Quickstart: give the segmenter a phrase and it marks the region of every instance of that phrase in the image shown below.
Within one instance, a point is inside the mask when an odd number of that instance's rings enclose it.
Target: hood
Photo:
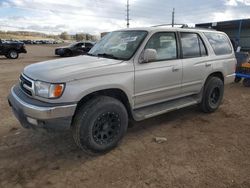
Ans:
[[[34,80],[38,80],[48,82],[54,83],[65,82],[95,75],[99,73],[100,74],[102,70],[110,66],[121,63],[122,61],[121,60],[117,60],[105,58],[95,57],[89,56],[83,55],[85,56],[80,56],[68,58],[52,60],[39,63],[37,63],[27,66],[24,70],[24,74]]]

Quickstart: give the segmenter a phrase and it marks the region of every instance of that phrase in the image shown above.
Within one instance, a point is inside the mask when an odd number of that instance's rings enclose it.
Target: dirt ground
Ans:
[[[18,60],[10,60],[0,57],[0,187],[77,187],[129,187],[179,187],[218,188],[222,187],[235,188],[250,188],[250,88],[246,88],[239,84],[233,84],[226,86],[224,102],[218,111],[212,114],[204,114],[198,111],[197,107],[191,107],[137,123],[129,130],[119,147],[104,155],[95,157],[87,156],[76,147],[69,132],[57,133],[36,132],[22,128],[12,114],[7,102],[6,98],[12,85],[17,82],[20,72],[27,65],[44,60],[58,58],[53,55],[54,46],[27,46],[28,54],[22,54]],[[154,137],[166,137],[167,141],[160,144],[153,141]]]

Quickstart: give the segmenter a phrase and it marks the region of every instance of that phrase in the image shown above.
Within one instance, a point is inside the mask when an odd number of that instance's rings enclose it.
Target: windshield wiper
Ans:
[[[96,56],[96,55],[89,53],[85,54],[91,56]]]
[[[99,57],[103,57],[115,59],[120,59],[112,54],[102,53],[100,53],[96,55]]]

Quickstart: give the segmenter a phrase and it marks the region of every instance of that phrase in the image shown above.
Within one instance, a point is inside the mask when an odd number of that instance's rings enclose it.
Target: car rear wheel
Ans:
[[[203,95],[202,100],[200,104],[200,108],[203,112],[210,113],[216,111],[220,105],[222,101],[224,93],[224,84],[222,80],[220,78],[216,77],[209,77],[204,87]]]
[[[243,81],[243,85],[246,87],[250,87],[250,79],[244,79]]]
[[[119,142],[122,138],[126,132],[128,125],[128,115],[126,109],[122,103],[118,100],[110,97],[104,96],[100,96],[93,99],[82,106],[78,109],[75,116],[73,120],[72,129],[73,136],[76,143],[81,149],[91,154],[96,153],[104,153],[116,147]]]
[[[234,82],[237,83],[239,83],[242,79],[243,78],[237,77],[236,76]]]
[[[15,50],[10,50],[8,53],[7,57],[11,59],[17,59],[19,55],[17,51]]]

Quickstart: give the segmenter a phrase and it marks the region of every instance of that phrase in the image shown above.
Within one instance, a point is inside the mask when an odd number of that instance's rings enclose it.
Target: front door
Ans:
[[[152,35],[152,36],[146,44],[145,49],[155,49],[157,53],[157,58],[155,61],[146,63],[135,63],[135,108],[139,108],[145,106],[162,102],[176,98],[180,96],[181,92],[182,70],[182,61],[178,57],[177,43],[176,32],[160,32]]]

